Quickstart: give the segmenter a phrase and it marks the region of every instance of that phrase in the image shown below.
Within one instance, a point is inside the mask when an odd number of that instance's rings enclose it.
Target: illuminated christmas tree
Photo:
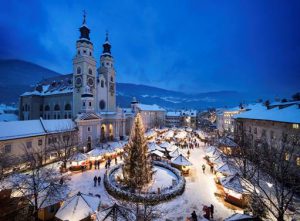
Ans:
[[[147,184],[152,180],[153,170],[151,158],[150,154],[148,152],[147,140],[144,134],[144,129],[142,120],[140,114],[138,113],[135,118],[133,126],[132,126],[130,138],[128,144],[124,150],[124,161],[123,172],[124,182],[129,188],[136,189],[140,189]]]

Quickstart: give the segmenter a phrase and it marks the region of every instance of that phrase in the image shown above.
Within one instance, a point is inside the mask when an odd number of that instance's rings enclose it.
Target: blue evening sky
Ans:
[[[290,94],[300,89],[300,1],[268,0],[152,0],[148,1],[138,0],[121,0],[67,1],[59,0],[29,1],[1,0],[0,19],[0,58],[17,58],[31,61],[61,73],[72,73],[72,59],[75,53],[75,42],[79,36],[78,28],[82,25],[82,9],[87,10],[87,23],[91,31],[91,40],[94,44],[96,60],[99,61],[106,30],[109,31],[112,50],[116,65],[118,81],[148,85],[186,92],[201,92],[221,90],[252,91],[256,93]]]

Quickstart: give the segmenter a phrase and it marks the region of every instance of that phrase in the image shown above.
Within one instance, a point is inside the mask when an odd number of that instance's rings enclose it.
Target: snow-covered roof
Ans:
[[[175,158],[171,160],[173,164],[183,166],[191,166],[192,164],[188,159],[181,154]]]
[[[18,120],[18,116],[16,114],[8,113],[0,113],[0,122],[16,121]]]
[[[104,149],[96,148],[92,150],[87,153],[88,156],[91,157],[98,157],[106,153],[107,151]]]
[[[292,123],[300,123],[300,110],[299,105],[292,105],[288,107],[282,108],[276,107],[271,109],[267,109],[267,108],[261,105],[255,105],[257,106],[253,106],[251,110],[247,111],[244,112],[234,116],[233,118],[238,119],[247,119],[264,120],[281,122]]]
[[[92,214],[96,213],[97,212],[100,205],[100,198],[95,196],[88,195],[78,192],[77,194],[71,197],[65,201],[61,207],[57,212],[55,216],[57,218],[61,220],[76,221],[81,220],[88,217]]]
[[[166,110],[161,107],[155,104],[151,105],[143,104],[137,104],[137,108],[143,111],[164,111]]]
[[[162,152],[158,150],[155,150],[150,153],[153,154],[154,154],[160,157],[164,157],[164,153],[162,153]]]
[[[179,112],[168,112],[166,113],[166,117],[180,117],[181,116],[181,112],[177,111]]]
[[[187,134],[187,132],[185,131],[182,131],[178,132],[175,136],[175,138],[179,139],[183,139],[186,138]]]
[[[168,138],[172,138],[174,135],[174,131],[172,130],[170,130],[166,132],[163,136],[168,139]]]
[[[168,142],[164,142],[160,144],[159,145],[159,146],[166,149],[172,146],[173,145]]]
[[[151,129],[152,130],[147,131],[145,134],[146,138],[147,137],[155,136],[157,134],[156,131],[155,131]]]
[[[15,121],[5,122],[0,122],[0,140],[6,140],[20,138],[36,136],[44,135],[50,133],[60,132],[65,131],[70,131],[75,130],[75,124],[69,119],[44,120],[40,119],[40,120]]]
[[[239,221],[246,220],[244,221],[248,220],[247,221],[254,219],[253,217],[247,214],[244,214],[236,213],[232,215],[224,220],[225,221]]]
[[[79,153],[77,153],[71,157],[70,160],[70,161],[75,162],[79,162],[87,160],[88,158],[85,154]]]
[[[41,81],[30,91],[24,93],[20,96],[30,96],[32,95],[45,96],[57,94],[60,94],[73,93],[73,85],[72,81],[73,77],[71,73],[66,75],[62,75],[45,79]]]
[[[220,182],[221,184],[224,188],[232,190],[238,193],[245,193],[249,192],[245,189],[245,183],[243,179],[237,174],[234,175],[225,177],[224,177],[220,179]]]
[[[237,168],[232,164],[230,163],[226,163],[222,165],[217,168],[216,171],[227,175],[234,175],[238,172]]]
[[[129,209],[122,206],[118,205],[115,203],[114,205],[105,209],[104,209],[98,213],[97,214],[97,220],[104,221],[135,221],[136,219],[134,212]]]
[[[52,133],[64,131],[71,131],[75,130],[76,126],[74,122],[70,119],[61,119],[47,120],[41,119],[41,122],[47,133]]]
[[[148,149],[151,151],[157,150],[161,151],[165,151],[165,149],[161,147],[154,142],[152,142],[148,144]]]
[[[181,149],[177,148],[175,150],[169,153],[169,155],[173,158],[177,157],[178,156],[181,154],[182,155],[184,155],[183,151]]]
[[[224,138],[219,139],[219,146],[234,147],[238,147],[238,143],[237,145],[233,140],[228,137],[224,137]]]

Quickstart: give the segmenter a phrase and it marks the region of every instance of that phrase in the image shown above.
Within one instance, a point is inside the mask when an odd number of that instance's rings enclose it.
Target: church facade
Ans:
[[[21,95],[19,103],[19,120],[29,120],[42,118],[45,119],[72,119],[76,122],[78,129],[80,142],[87,143],[88,149],[92,148],[95,144],[102,141],[123,139],[126,135],[125,129],[126,117],[122,110],[116,106],[116,73],[114,67],[114,60],[111,51],[111,45],[108,38],[108,33],[103,46],[103,51],[99,60],[99,66],[97,69],[97,63],[94,54],[94,46],[90,38],[90,30],[87,26],[85,17],[84,15],[83,23],[80,29],[80,36],[76,43],[76,52],[73,61],[73,73],[71,74],[45,79],[38,83],[34,89]]]

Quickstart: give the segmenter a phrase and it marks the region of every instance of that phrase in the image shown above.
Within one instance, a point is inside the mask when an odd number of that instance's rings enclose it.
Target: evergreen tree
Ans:
[[[153,170],[151,159],[151,157],[148,151],[147,141],[144,135],[144,129],[142,120],[140,114],[138,113],[135,118],[134,123],[131,130],[131,133],[128,145],[124,149],[124,159],[123,172],[124,182],[129,188],[136,189],[140,189],[152,180]]]

